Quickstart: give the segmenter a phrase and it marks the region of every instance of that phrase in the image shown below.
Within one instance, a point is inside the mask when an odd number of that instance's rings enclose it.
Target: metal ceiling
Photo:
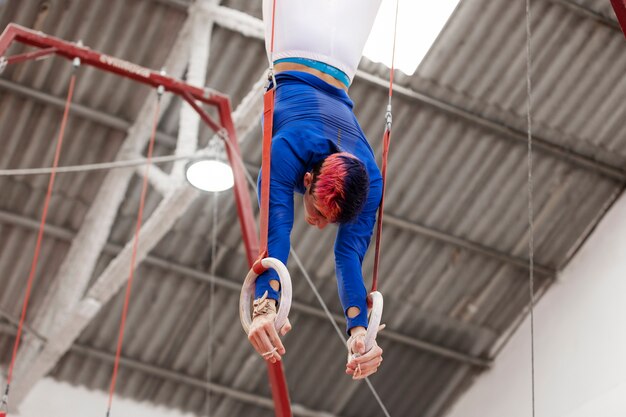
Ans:
[[[388,328],[379,336],[386,362],[371,380],[392,416],[440,417],[481,372],[488,368],[525,314],[527,302],[526,125],[524,3],[463,0],[415,74],[397,74],[387,211],[381,274]],[[233,198],[228,192],[218,195],[217,259],[211,262],[213,197],[189,190],[167,163],[154,170],[147,205],[145,251],[135,282],[118,388],[119,395],[202,414],[210,387],[212,416],[273,416],[264,365],[247,342],[238,324],[237,301],[239,287],[247,270]],[[625,78],[626,47],[608,2],[599,0],[533,0],[532,13],[535,228],[537,295],[542,296],[623,189],[626,178]],[[100,390],[108,388],[122,302],[123,272],[139,200],[140,180],[133,169],[59,175],[55,185],[29,319],[23,359],[16,378],[18,396],[24,396],[48,364],[54,378]],[[30,1],[0,1],[0,28],[13,22],[70,40],[81,40],[90,48],[183,78],[193,43],[191,23],[196,18],[215,23],[211,36],[206,85],[231,96],[245,163],[253,176],[260,163],[260,83],[266,66],[259,1],[227,0],[217,7],[178,0],[64,0]],[[295,416],[380,416],[381,412],[367,387],[343,376],[344,349],[295,264],[291,263],[295,302],[291,319],[295,329],[286,338],[285,365]],[[127,159],[144,152],[154,101],[149,89],[90,68],[80,70],[61,166]],[[69,78],[71,63],[55,58],[8,67],[0,78],[0,169],[49,166]],[[4,324],[0,329],[0,361],[6,366],[15,332],[47,181],[45,176],[0,177],[0,310]],[[342,323],[332,256],[333,230],[316,231],[297,221],[291,240],[337,321]],[[351,92],[356,113],[379,158],[388,70],[364,58]],[[174,154],[179,137],[180,101],[169,97],[160,119],[156,154]],[[210,283],[215,284],[214,321],[209,320]],[[208,332],[215,342],[208,377]],[[369,255],[364,262],[365,276],[370,276],[373,260]],[[211,133],[201,127],[199,144],[205,145]]]

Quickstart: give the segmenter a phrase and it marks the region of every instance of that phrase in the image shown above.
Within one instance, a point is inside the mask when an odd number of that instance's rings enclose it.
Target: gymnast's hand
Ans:
[[[255,301],[254,305],[253,320],[249,330],[248,338],[255,349],[264,359],[272,363],[279,361],[286,351],[275,328],[276,308],[276,300],[268,299],[264,297]],[[280,335],[283,336],[292,329],[291,325],[288,319],[280,330]]]
[[[351,375],[354,380],[363,379],[373,374],[377,371],[383,360],[382,355],[383,351],[374,340],[374,345],[369,352],[365,353],[365,339],[366,329],[363,327],[355,327],[350,330],[351,335],[348,348],[349,350],[348,361],[346,365],[346,374]],[[379,332],[383,329],[385,325],[380,325]]]

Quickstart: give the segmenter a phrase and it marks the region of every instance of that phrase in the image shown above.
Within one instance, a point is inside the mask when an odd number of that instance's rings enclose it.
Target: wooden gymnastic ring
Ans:
[[[278,332],[287,321],[292,299],[292,288],[290,275],[285,265],[279,259],[268,257],[261,260],[261,265],[267,269],[274,269],[278,274],[280,280],[281,290],[281,296],[278,305],[277,315],[275,321],[275,327]],[[248,334],[252,323],[251,312],[251,305],[254,298],[255,290],[255,282],[259,275],[255,271],[253,267],[247,275],[242,286],[239,304],[240,320],[244,331]]]

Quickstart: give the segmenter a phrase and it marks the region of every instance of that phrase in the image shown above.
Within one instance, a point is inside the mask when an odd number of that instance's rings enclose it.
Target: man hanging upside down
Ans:
[[[331,223],[338,224],[334,250],[339,294],[346,318],[350,352],[362,355],[348,360],[345,372],[358,380],[376,372],[382,361],[382,350],[377,344],[366,353],[364,339],[368,323],[366,298],[368,294],[363,281],[362,262],[370,242],[382,193],[382,179],[372,150],[353,113],[353,103],[346,92],[354,76],[381,0],[277,0],[275,13],[274,70],[276,77],[275,107],[271,155],[270,195],[268,248],[270,255],[286,263],[290,247],[290,236],[294,219],[294,191],[303,195],[305,221],[321,230]],[[286,352],[274,327],[280,285],[276,271],[269,270],[257,278],[252,326],[249,333],[249,339],[259,354],[274,364]],[[263,9],[268,57],[270,49],[273,0],[263,0]],[[292,328],[288,322],[280,331],[283,336]]]

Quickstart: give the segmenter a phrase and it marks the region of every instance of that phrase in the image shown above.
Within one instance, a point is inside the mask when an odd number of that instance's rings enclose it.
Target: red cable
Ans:
[[[262,149],[262,170],[260,212],[260,234],[259,257],[253,268],[259,274],[265,271],[259,261],[268,255],[269,211],[270,183],[271,159],[271,140],[273,132],[273,121],[275,90],[276,86],[272,84],[264,94],[263,136]],[[270,57],[272,57],[274,49],[275,27],[276,0],[273,0],[270,51]],[[270,67],[273,68],[273,62],[270,62]]]
[[[270,183],[271,161],[271,141],[273,129],[274,97],[275,90],[272,86],[264,95],[263,137],[262,154],[262,173],[261,196],[260,219],[260,235],[259,258],[266,257],[268,253],[269,211]]]
[[[7,385],[5,395],[8,396],[10,384],[12,380],[13,372],[19,347],[31,294],[32,286],[36,272],[48,211],[52,191],[61,150],[66,127],[77,74],[73,74],[71,77],[62,121],[57,142],[55,154],[50,178],[44,203],[42,216],[39,228],[38,236],[26,289],[21,315],[18,327],[7,378]],[[0,416],[4,417],[6,414],[2,412]]]
[[[110,386],[107,416],[110,415],[121,355],[121,349],[123,344],[124,332],[128,312],[136,261],[136,257],[139,240],[139,233],[141,228],[144,208],[148,185],[148,177],[152,156],[160,111],[160,102],[161,94],[159,93],[156,106],[154,119],[147,157],[145,170],[143,178],[143,183],[137,219],[134,237],[129,276],[126,290],[121,322],[119,331],[117,347],[112,378]]]
[[[371,292],[377,291],[378,278],[381,242],[384,208],[384,197],[386,186],[387,163],[389,146],[391,135],[391,130],[386,129],[383,137],[382,176],[382,195],[378,213],[377,226],[376,242],[372,287]]]

